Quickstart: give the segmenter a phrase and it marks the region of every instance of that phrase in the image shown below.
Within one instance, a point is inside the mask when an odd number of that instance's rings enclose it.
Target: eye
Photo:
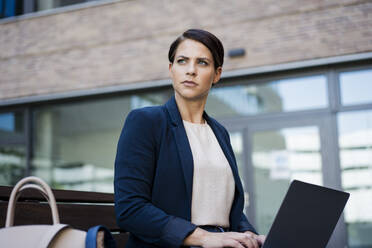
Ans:
[[[208,64],[208,62],[204,60],[200,60],[199,59],[198,64],[207,66]]]
[[[184,59],[178,59],[177,62],[178,64],[182,64],[186,63],[186,60]]]

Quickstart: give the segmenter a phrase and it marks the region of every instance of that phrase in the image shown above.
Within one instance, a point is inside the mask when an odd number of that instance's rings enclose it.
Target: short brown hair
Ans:
[[[180,36],[171,44],[168,54],[169,63],[173,63],[175,54],[178,47],[181,42],[187,39],[191,39],[199,42],[206,46],[210,51],[213,57],[215,69],[222,67],[224,58],[224,49],[222,44],[220,40],[216,36],[209,32],[204,30],[198,29],[189,29]]]

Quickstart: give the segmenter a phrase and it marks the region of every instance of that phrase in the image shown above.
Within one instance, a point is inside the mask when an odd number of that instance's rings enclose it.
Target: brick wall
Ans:
[[[246,48],[246,56],[238,59],[230,59],[226,57],[224,69],[230,70],[334,56],[359,53],[372,51],[372,1],[360,0],[255,0],[218,1],[210,0],[171,1],[165,0],[124,0],[118,2],[54,14],[0,23],[0,99],[9,99],[27,96],[65,92],[168,78],[168,67],[167,54],[170,43],[184,30],[191,27],[204,28],[216,34],[223,41],[226,51],[232,48]]]

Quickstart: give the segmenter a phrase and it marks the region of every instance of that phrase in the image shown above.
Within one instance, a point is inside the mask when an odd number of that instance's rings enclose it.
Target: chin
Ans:
[[[191,101],[197,101],[204,100],[207,96],[208,95],[203,95],[187,94],[179,94],[181,98],[182,97],[184,99]]]
[[[188,90],[186,90],[182,89],[180,90],[175,90],[176,94],[180,97],[184,99],[192,101],[196,101],[205,99],[208,95],[208,92],[196,92],[193,90],[186,89]]]

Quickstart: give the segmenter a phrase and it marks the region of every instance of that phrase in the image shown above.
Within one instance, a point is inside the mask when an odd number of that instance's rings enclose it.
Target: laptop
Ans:
[[[296,180],[294,180],[291,184],[284,199],[267,236],[263,248],[325,248],[330,238],[349,197],[349,193],[344,192],[316,185],[311,184]]]

